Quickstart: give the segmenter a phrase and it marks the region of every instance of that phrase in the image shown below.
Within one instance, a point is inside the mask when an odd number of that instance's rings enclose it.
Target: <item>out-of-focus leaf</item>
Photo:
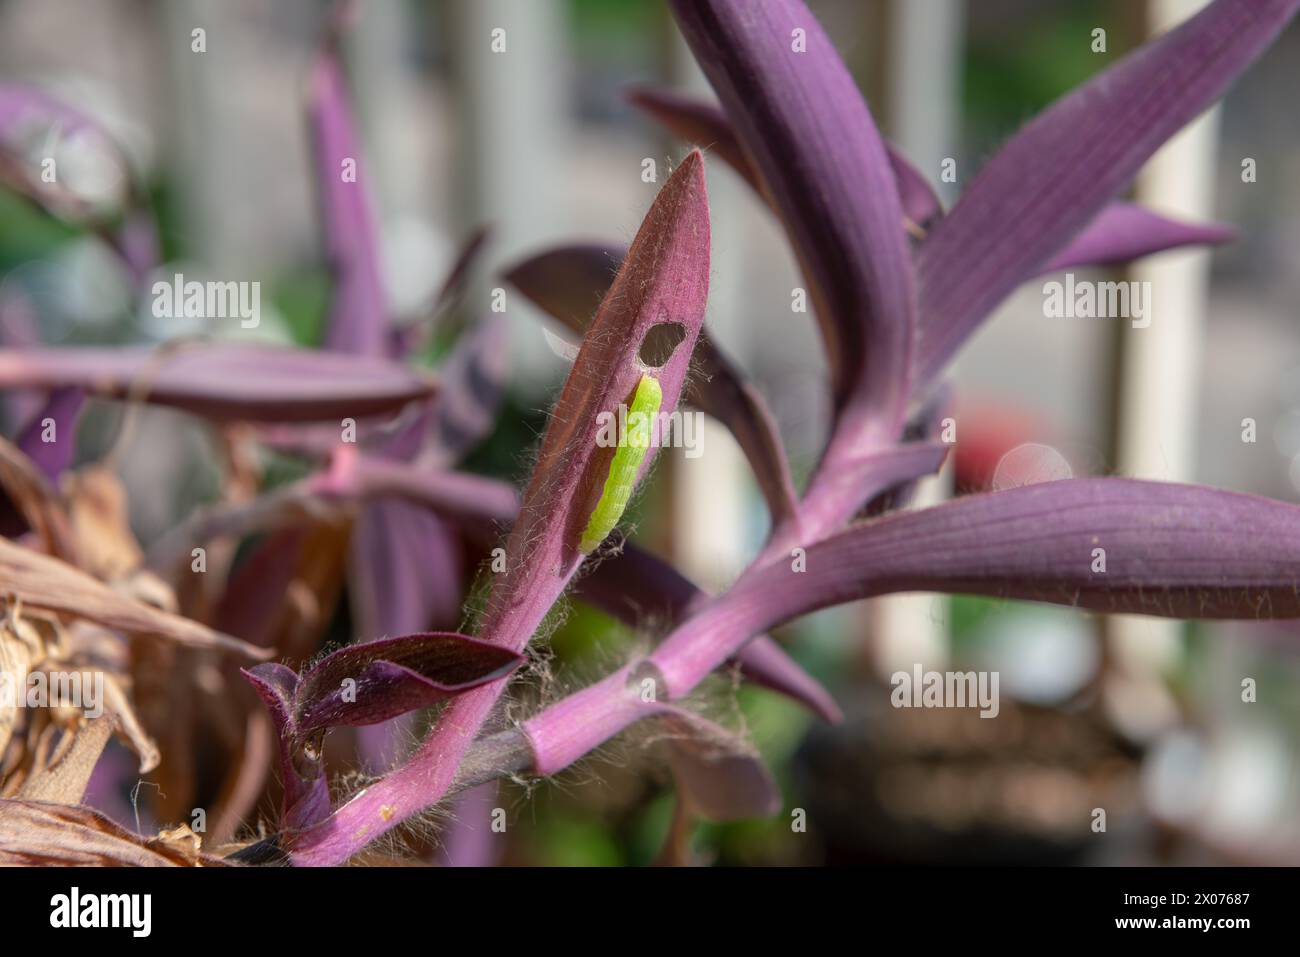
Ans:
[[[285,528],[272,531],[251,547],[247,556],[233,570],[227,583],[215,616],[215,626],[228,633],[240,636],[253,644],[263,647],[271,647],[278,620],[288,602],[286,594],[299,566],[299,559],[306,537],[303,528]]]
[[[102,581],[117,581],[125,578],[142,565],[143,553],[131,529],[126,488],[115,474],[103,465],[92,465],[68,476],[65,486],[68,510],[77,544],[80,567]]]
[[[220,536],[238,537],[258,532],[342,519],[333,507],[382,499],[401,499],[431,509],[457,525],[476,530],[512,521],[517,513],[518,497],[512,485],[469,473],[455,472],[392,460],[361,457],[288,486],[280,487],[247,503],[222,503],[199,509],[152,545],[147,558],[150,569],[169,573],[182,560],[187,561],[192,548]]]
[[[473,523],[510,522],[516,513],[518,498],[514,488],[506,483],[465,472],[458,472],[371,456],[358,456],[306,480],[304,485],[307,490],[323,499],[367,500],[396,497],[431,508],[453,521]]]
[[[781,808],[782,800],[780,791],[764,763],[752,746],[731,732],[683,709],[673,708],[658,720],[669,734],[670,763],[680,791],[690,808],[706,820],[718,822],[771,816]]]
[[[436,391],[432,378],[387,360],[280,347],[213,343],[179,347],[169,353],[138,347],[104,348],[13,349],[0,351],[0,388],[79,388],[95,396],[132,399],[176,407],[213,419],[276,422],[340,420],[391,411]]]
[[[480,227],[474,231],[462,246],[447,274],[425,317],[393,330],[390,336],[392,354],[404,357],[424,348],[433,330],[460,297],[469,277],[481,258],[491,231],[486,227]]]
[[[51,482],[57,482],[62,472],[71,466],[75,451],[75,440],[77,420],[84,404],[84,392],[78,388],[63,388],[52,392],[41,409],[30,420],[18,438],[17,445],[41,470]]]
[[[389,305],[379,261],[378,239],[360,144],[353,122],[335,36],[331,36],[317,58],[311,74],[308,112],[312,134],[317,187],[334,287],[324,344],[329,350],[375,357],[388,354],[390,329]]]
[[[446,466],[456,462],[486,437],[494,426],[508,375],[509,356],[507,323],[499,317],[490,317],[479,322],[463,334],[448,359],[439,368],[440,392],[432,404],[432,437],[421,460]]]
[[[349,559],[350,603],[356,631],[366,639],[416,632],[458,624],[462,594],[462,574],[460,550],[455,534],[439,516],[424,507],[400,500],[379,499],[364,506],[353,526]]]

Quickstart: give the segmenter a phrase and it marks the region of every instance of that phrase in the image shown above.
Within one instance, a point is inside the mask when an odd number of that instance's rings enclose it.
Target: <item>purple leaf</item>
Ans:
[[[914,413],[902,435],[903,444],[899,449],[914,448],[923,445],[933,445],[941,440],[945,422],[953,413],[953,400],[951,384],[943,383],[933,393]],[[882,490],[867,504],[863,511],[864,516],[871,516],[905,508],[910,504],[924,474],[920,474]],[[941,462],[933,471],[941,468]]]
[[[300,568],[300,557],[308,536],[302,528],[285,528],[271,532],[250,547],[247,557],[241,559],[229,576],[216,611],[215,623],[222,631],[240,636],[257,646],[268,647],[272,645],[279,617],[286,604],[286,595]]]
[[[837,530],[875,497],[887,490],[940,470],[949,448],[940,442],[911,442],[867,452],[854,458],[843,457],[834,463],[834,468],[818,468],[805,495],[798,522],[777,529],[766,550],[784,556],[788,550],[822,538]]]
[[[439,515],[420,505],[400,499],[378,499],[363,506],[352,527],[348,565],[349,599],[356,633],[368,638],[457,626],[461,612],[463,572],[459,537]],[[358,749],[367,766],[376,772],[388,768],[402,753],[404,742],[412,736],[410,714],[387,723],[358,730]]]
[[[672,91],[647,87],[637,87],[628,91],[628,101],[651,116],[675,136],[700,148],[715,154],[735,170],[755,192],[766,199],[760,175],[736,135],[725,113],[714,104]]]
[[[1264,52],[1300,7],[1300,0],[1217,0],[1184,24],[1133,52],[1048,108],[1006,144],[972,182],[949,213],[934,227],[919,251],[917,264],[921,301],[917,362],[919,383],[935,377],[993,308],[1022,281],[1043,269],[1131,179],[1161,145],[1223,95],[1228,86]]]
[[[1195,245],[1215,245],[1232,241],[1237,235],[1232,227],[1215,224],[1196,225],[1178,222],[1131,203],[1111,202],[1063,249],[1039,270],[1044,274],[1082,266],[1117,264],[1171,249]]]
[[[0,389],[19,388],[53,389],[75,387],[95,396],[136,399],[176,407],[213,419],[271,422],[299,422],[360,417],[393,410],[435,391],[433,379],[386,360],[281,347],[225,344],[197,344],[160,351],[142,347],[13,349],[0,352]]]
[[[320,820],[328,814],[330,805],[328,785],[319,750],[305,751],[299,744],[293,701],[298,684],[298,676],[292,669],[277,663],[267,662],[248,669],[241,669],[241,673],[260,697],[269,714],[277,739],[278,762],[283,789],[281,825],[287,828],[303,828]]]
[[[780,791],[767,768],[753,747],[729,731],[688,711],[673,708],[658,719],[669,735],[670,762],[679,790],[692,811],[709,821],[719,822],[771,816],[782,807]]]
[[[905,225],[913,235],[926,232],[943,213],[941,202],[927,179],[899,150],[886,144],[890,162],[897,186],[903,211],[905,215]]]
[[[358,137],[353,123],[335,33],[331,33],[316,61],[311,74],[308,112],[313,139],[317,189],[326,240],[326,250],[335,282],[324,343],[326,349],[368,356],[380,356],[388,354],[390,325],[389,306],[379,262],[379,250],[373,211]]]
[[[786,563],[774,562],[750,575],[683,625],[650,655],[674,698],[685,693],[753,636],[796,617],[824,607],[897,591],[935,591],[1057,603],[1105,612],[1205,618],[1300,618],[1300,506],[1201,487],[1106,478],[1065,480],[968,497],[930,509],[893,515],[856,526],[806,549],[806,573],[793,573]]]
[[[639,87],[629,91],[628,100],[654,118],[676,136],[715,154],[734,169],[767,202],[760,177],[736,136],[725,113],[713,104],[672,91],[649,87]],[[901,200],[905,225],[914,230],[924,230],[942,211],[938,197],[926,179],[895,147],[885,144]]]
[[[750,682],[783,695],[803,705],[827,723],[836,724],[843,720],[843,713],[828,690],[785,652],[776,641],[766,636],[759,636],[744,647],[731,659],[739,666],[742,676]]]
[[[845,441],[856,444],[869,432],[892,436],[901,425],[909,395],[916,306],[910,254],[900,227],[903,213],[888,154],[850,74],[812,14],[797,0],[673,0],[672,8],[682,32],[713,87],[784,222],[806,276],[828,352],[835,404],[844,421]],[[792,30],[804,30],[806,53],[792,50]]]
[[[450,356],[439,368],[440,391],[432,410],[432,433],[423,460],[448,465],[458,461],[491,433],[501,401],[509,369],[508,325],[500,316],[485,318],[462,334]]]
[[[263,531],[309,524],[320,519],[323,506],[335,503],[399,498],[430,508],[469,531],[513,520],[518,504],[514,488],[506,483],[467,473],[446,471],[403,462],[340,454],[330,471],[318,473],[291,485],[279,487],[249,502],[224,503],[199,509],[158,539],[149,549],[147,566],[166,575],[188,556],[193,547],[219,537],[238,537]]]
[[[794,514],[796,496],[785,451],[774,419],[763,398],[731,360],[713,343],[706,330],[701,330],[694,356],[695,371],[684,394],[684,400],[726,425],[747,457],[775,523]],[[573,331],[585,335],[594,306],[606,292],[626,250],[614,246],[584,245],[560,247],[526,260],[509,271],[506,278],[538,306]]]
[[[334,652],[306,670],[297,684],[292,705],[298,736],[331,726],[373,724],[429,705],[507,676],[523,662],[523,656],[493,644],[450,632],[428,632],[351,645]]]
[[[519,262],[505,273],[505,278],[536,305],[571,331],[581,335],[585,335],[597,310],[609,289],[627,252],[624,246],[589,243],[556,247]]]
[[[463,291],[469,276],[481,258],[491,231],[486,227],[480,227],[472,233],[461,248],[425,316],[400,328],[395,329],[390,333],[391,353],[402,358],[423,348],[433,329],[454,304]]]
[[[19,436],[16,444],[41,470],[51,482],[56,484],[63,471],[71,466],[75,450],[76,425],[84,403],[84,393],[80,388],[58,388],[50,394],[44,406],[38,410]],[[48,420],[53,423],[53,441],[46,441]]]
[[[410,460],[427,443],[433,417],[432,405],[436,398],[429,398],[423,401],[415,401],[397,411],[356,418],[356,447],[364,452],[378,451],[382,454]],[[341,433],[338,422],[266,423],[253,425],[252,433],[257,441],[283,453],[317,460],[328,458],[339,445]],[[443,387],[439,380],[437,392],[441,392]]]
[[[397,497],[431,508],[451,519],[472,524],[487,522],[508,522],[514,519],[518,508],[518,499],[514,488],[506,483],[465,472],[456,472],[371,456],[355,456],[339,455],[330,472],[318,474],[304,481],[303,491],[325,498],[360,500]]]
[[[456,537],[444,521],[426,508],[398,499],[379,499],[364,506],[354,523],[350,545],[349,573],[351,606],[357,632],[367,638],[416,632],[459,623],[462,575],[460,549]]]
[[[864,523],[808,548],[803,574],[775,562],[744,578],[684,623],[643,662],[623,667],[598,682],[550,706],[523,724],[539,773],[554,774],[638,720],[669,705],[643,702],[634,687],[646,674],[655,677],[657,701],[681,698],[757,633],[818,609],[881,594],[908,591],[937,591],[1050,602],[1102,611],[1185,617],[1252,619],[1300,615],[1300,507],[1208,488],[1118,479],[1081,479],[1047,483],[960,499],[938,507]],[[1098,565],[1098,548],[1104,549],[1105,566]]]

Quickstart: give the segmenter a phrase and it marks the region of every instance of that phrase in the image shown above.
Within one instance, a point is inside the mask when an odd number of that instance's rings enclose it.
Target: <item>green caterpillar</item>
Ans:
[[[626,432],[616,449],[602,493],[582,535],[579,548],[584,554],[592,552],[605,538],[619,521],[630,498],[636,478],[650,445],[653,425],[662,402],[662,390],[658,380],[650,375],[643,375],[638,384],[627,415]]]

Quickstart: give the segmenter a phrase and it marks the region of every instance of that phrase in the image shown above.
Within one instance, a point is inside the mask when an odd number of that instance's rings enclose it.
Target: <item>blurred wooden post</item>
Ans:
[[[955,156],[965,9],[960,0],[892,0],[889,7],[883,111],[877,111],[877,118],[888,135],[940,191],[941,198],[950,202],[954,185],[945,189],[938,176],[943,158]],[[950,656],[946,597],[929,594],[891,596],[870,602],[871,655],[875,668],[885,676],[921,663],[928,668],[942,668]],[[951,492],[951,466],[922,482],[914,507],[938,504]]]
[[[466,229],[485,222],[493,228],[493,241],[486,252],[483,274],[489,275],[549,240],[564,236],[563,203],[565,176],[562,155],[569,121],[565,79],[570,57],[566,47],[565,4],[557,0],[458,0],[449,7],[450,45],[458,83],[460,158],[457,182],[465,183],[461,221]],[[553,369],[542,337],[540,317],[522,297],[506,289],[513,377],[529,381],[541,370]],[[486,312],[494,283],[472,291]]]
[[[1199,368],[1202,359],[1210,253],[1200,249],[1166,253],[1133,264],[1128,279],[1151,284],[1150,326],[1120,330],[1120,383],[1117,430],[1117,468],[1122,475],[1176,482],[1194,480]],[[1137,201],[1174,217],[1194,221],[1213,218],[1213,185],[1219,118],[1217,106],[1198,119],[1162,148],[1146,166],[1137,183]],[[1121,665],[1149,672],[1166,668],[1179,655],[1179,621],[1121,615],[1110,620],[1111,650]],[[1148,0],[1148,30],[1153,36],[1192,16],[1206,0]]]

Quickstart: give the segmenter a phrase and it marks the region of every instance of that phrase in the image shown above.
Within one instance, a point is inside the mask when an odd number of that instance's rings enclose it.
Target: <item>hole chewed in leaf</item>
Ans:
[[[666,364],[686,336],[686,330],[680,323],[666,321],[657,323],[648,330],[642,340],[638,355],[642,364],[650,368],[658,368]]]

